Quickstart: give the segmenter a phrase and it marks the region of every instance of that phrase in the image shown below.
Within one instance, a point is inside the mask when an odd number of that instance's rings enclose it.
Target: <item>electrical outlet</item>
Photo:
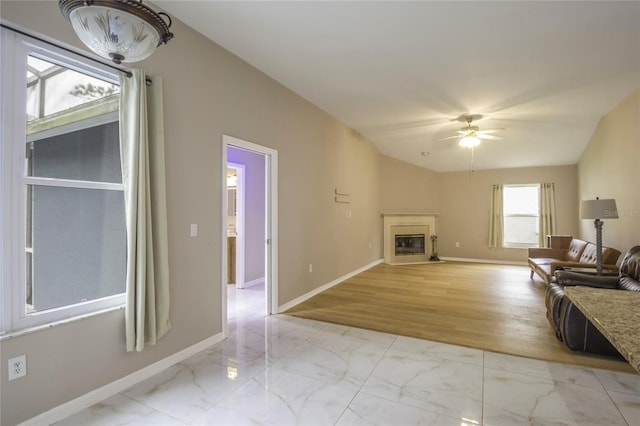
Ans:
[[[310,264],[308,266],[308,272],[311,273],[313,272],[313,266],[314,265]]]
[[[456,242],[455,245],[456,248],[459,248],[460,247],[460,243],[458,242]]]
[[[26,355],[20,355],[22,356],[15,357],[8,360],[8,380],[11,381],[27,375]]]

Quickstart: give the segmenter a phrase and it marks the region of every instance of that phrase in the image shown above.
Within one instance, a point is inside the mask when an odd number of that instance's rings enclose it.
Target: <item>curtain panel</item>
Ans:
[[[503,217],[503,185],[493,185],[491,191],[491,202],[488,246],[491,248],[499,248],[503,247],[504,226]]]
[[[121,160],[124,190],[127,242],[126,303],[125,311],[126,343],[127,351],[142,351],[146,344],[155,344],[171,327],[169,316],[169,279],[164,140],[162,94],[162,80],[154,77],[151,85],[147,86],[145,73],[141,70],[132,70],[132,77],[120,75],[120,132]]]
[[[542,183],[540,186],[540,205],[539,226],[538,243],[540,247],[545,247],[547,244],[547,235],[556,233],[555,199],[555,191],[553,183]]]

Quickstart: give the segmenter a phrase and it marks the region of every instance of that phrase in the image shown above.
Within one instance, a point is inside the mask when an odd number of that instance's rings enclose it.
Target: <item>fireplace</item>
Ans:
[[[395,237],[395,251],[394,249],[395,256],[416,255],[425,255],[425,234],[396,234]]]
[[[386,263],[394,264],[424,263],[429,261],[430,251],[430,244],[429,243],[431,235],[435,235],[435,214],[383,214],[384,222],[384,257]]]

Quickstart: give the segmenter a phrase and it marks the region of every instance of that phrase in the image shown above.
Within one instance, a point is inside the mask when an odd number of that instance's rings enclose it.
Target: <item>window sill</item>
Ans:
[[[518,249],[527,250],[530,248],[537,248],[540,246],[536,245],[522,245],[510,244],[507,244],[503,245],[503,248],[512,249]]]
[[[116,306],[86,314],[80,315],[62,320],[55,321],[50,323],[40,325],[19,330],[4,332],[0,330],[0,342],[11,339],[48,329],[83,320],[100,315],[120,310],[124,310],[125,306],[123,305]]]

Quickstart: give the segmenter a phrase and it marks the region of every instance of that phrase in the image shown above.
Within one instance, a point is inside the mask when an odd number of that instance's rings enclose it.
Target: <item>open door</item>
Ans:
[[[228,158],[228,151],[229,147],[261,155],[264,159],[264,235],[260,242],[264,247],[264,277],[265,299],[265,315],[278,313],[277,292],[277,151],[257,144],[229,136],[223,134],[222,153],[223,169],[222,214],[222,236],[227,235],[229,225],[229,207],[230,199],[227,184],[227,165],[231,165]],[[226,284],[228,280],[229,265],[227,251],[227,239],[223,237],[222,258],[222,283]],[[227,321],[227,285],[222,285],[222,298],[223,332],[226,337],[228,328]],[[244,232],[239,229],[236,239],[236,247],[242,251],[246,247],[243,240],[246,234],[246,225]],[[232,219],[240,220],[242,212],[238,216]],[[237,257],[244,256],[241,252]],[[247,193],[246,187],[243,193]],[[245,284],[243,275],[243,284]]]

